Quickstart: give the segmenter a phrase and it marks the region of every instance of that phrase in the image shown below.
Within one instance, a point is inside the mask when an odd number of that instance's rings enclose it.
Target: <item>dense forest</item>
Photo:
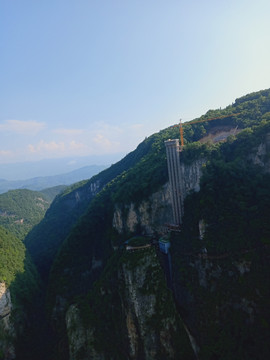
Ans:
[[[3,351],[4,351],[5,347],[10,347],[9,342],[14,341],[17,347],[20,348],[25,339],[25,334],[32,329],[29,328],[29,321],[32,312],[35,307],[35,301],[40,290],[40,282],[38,274],[26,249],[21,240],[17,239],[14,235],[4,228],[0,226],[0,284],[4,284],[9,289],[12,304],[7,315],[7,319],[11,315],[10,323],[2,323],[0,317],[0,358],[5,359]],[[8,328],[12,329],[7,332]]]
[[[46,194],[39,192],[29,190],[25,189],[19,189],[17,190],[11,190],[3,194],[0,194],[0,225],[1,225],[8,229],[18,237],[19,239],[24,240],[25,237],[30,230],[41,221],[50,205],[51,201],[49,197],[50,193]]]

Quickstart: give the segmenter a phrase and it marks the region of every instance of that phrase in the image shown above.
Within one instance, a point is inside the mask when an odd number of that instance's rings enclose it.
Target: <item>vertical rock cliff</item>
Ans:
[[[182,186],[183,192],[184,190],[183,198],[185,199],[189,192],[194,191],[198,192],[200,189],[200,179],[202,175],[202,168],[206,161],[207,160],[203,158],[199,158],[190,164],[181,163]]]
[[[119,234],[126,233],[133,233],[138,231],[144,234],[152,235],[156,233],[164,233],[164,224],[172,222],[172,215],[170,191],[169,183],[167,183],[157,192],[152,195],[147,199],[136,205],[134,203],[128,204],[116,204],[113,217],[113,226]]]
[[[0,284],[0,359],[8,360],[15,359],[15,332],[13,324],[11,320],[12,302],[11,303],[10,291],[6,288],[6,284],[2,281]]]
[[[97,360],[108,359],[139,359],[143,360],[166,359],[193,359],[194,355],[186,332],[182,322],[177,312],[170,292],[166,286],[164,275],[159,263],[156,253],[152,247],[134,252],[129,252],[125,250],[118,252],[112,257],[109,265],[104,272],[100,280],[86,300],[70,306],[66,314],[66,323],[69,341],[69,347],[70,359],[93,359]]]
[[[138,232],[149,235],[163,235],[166,231],[166,224],[173,223],[172,205],[171,194],[171,189],[169,183],[166,183],[161,189],[138,204],[116,204],[113,217],[113,226],[119,234],[126,233],[134,233]],[[181,177],[183,193],[183,200],[192,191],[200,191],[200,179],[202,175],[202,168],[205,163],[205,159],[198,159],[189,164],[181,164]]]

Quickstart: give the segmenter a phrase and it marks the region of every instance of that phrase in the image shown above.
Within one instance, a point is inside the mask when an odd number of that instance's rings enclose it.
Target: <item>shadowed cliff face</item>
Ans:
[[[212,166],[206,166],[206,174],[202,179],[200,192],[189,197],[186,202],[186,215],[182,232],[176,236],[172,242],[172,254],[175,297],[180,307],[183,318],[200,348],[199,355],[200,360],[217,359],[267,359],[270,355],[269,339],[270,335],[269,291],[270,287],[269,278],[269,241],[270,237],[269,214],[270,189],[269,184],[269,149],[268,136],[263,135],[261,144],[252,147],[245,157],[239,159],[229,156],[227,162],[217,162]]]
[[[81,303],[71,305],[66,314],[66,323],[69,341],[70,359],[94,359],[99,360],[108,358],[117,360],[124,359],[139,359],[143,360],[166,359],[193,359],[193,353],[185,330],[177,312],[170,293],[166,286],[164,276],[154,249],[147,249],[139,252],[121,252],[114,255],[106,271],[102,274],[101,279],[86,300]]]
[[[270,321],[269,310],[269,282],[268,277],[270,256],[268,248],[255,250],[241,254],[230,255],[219,257],[209,256],[209,259],[204,253],[204,258],[183,254],[179,248],[173,257],[174,266],[173,266],[175,294],[184,320],[200,348],[199,359],[206,360],[214,358],[223,359],[267,359],[270,353],[269,344],[269,325]]]
[[[61,195],[56,198],[47,212],[44,218],[28,235],[25,239],[25,243],[29,251],[41,274],[46,280],[55,255],[59,247],[71,229],[72,226],[84,212],[91,201],[102,188],[99,181],[88,182],[82,186],[69,192],[64,196]]]

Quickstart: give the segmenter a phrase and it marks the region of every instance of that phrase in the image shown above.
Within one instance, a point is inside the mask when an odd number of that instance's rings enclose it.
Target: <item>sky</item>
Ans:
[[[270,24],[270,0],[264,0],[105,0],[0,0],[0,164],[47,159],[100,155],[121,156],[133,150],[145,137],[178,122],[181,117],[185,121],[199,117],[210,109],[223,108],[245,94],[270,87],[270,48],[269,44]]]

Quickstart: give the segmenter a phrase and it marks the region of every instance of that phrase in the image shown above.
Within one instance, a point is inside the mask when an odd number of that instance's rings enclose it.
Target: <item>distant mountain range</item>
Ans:
[[[23,180],[38,177],[51,176],[68,173],[75,170],[91,165],[110,165],[118,161],[126,155],[122,153],[118,153],[116,154],[104,154],[88,156],[78,157],[69,157],[50,159],[44,159],[36,161],[29,161],[13,163],[0,163],[0,179],[13,180]]]
[[[56,186],[61,185],[69,185],[79,181],[91,178],[94,175],[105,169],[107,167],[104,165],[89,165],[91,166],[86,166],[73,171],[58,175],[50,176],[44,176],[36,177],[24,180],[10,180],[0,179],[0,194],[9,191],[7,190],[20,189],[26,189],[33,190],[37,191]]]

